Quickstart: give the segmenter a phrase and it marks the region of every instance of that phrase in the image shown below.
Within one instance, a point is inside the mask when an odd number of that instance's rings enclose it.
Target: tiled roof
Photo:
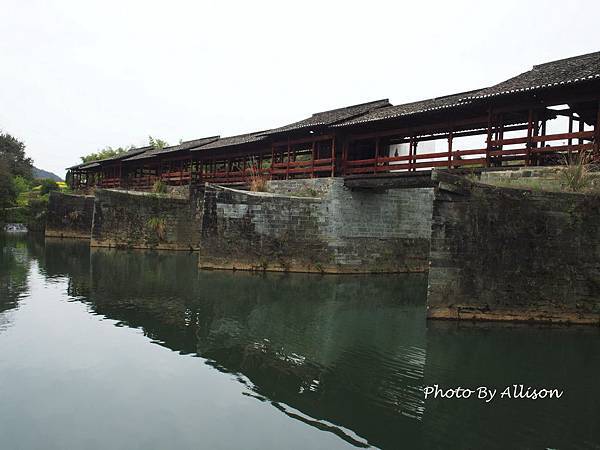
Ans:
[[[534,66],[531,70],[491,87],[479,91],[469,96],[463,97],[467,99],[483,98],[519,92],[532,91],[544,88],[573,84],[596,79],[600,79],[600,52],[596,52],[550,62]]]
[[[376,109],[385,107],[391,105],[387,99],[370,102],[316,113],[309,118],[268,131],[264,134],[273,134],[304,129],[321,126],[328,126],[369,112]]]
[[[243,134],[239,135],[220,138],[199,148],[194,149],[193,151],[204,150],[226,147],[240,145],[249,143],[256,142],[266,139],[265,133],[269,130],[265,131]]]
[[[459,100],[465,96],[475,91],[470,91],[461,93],[403,104],[384,107],[373,110],[363,115],[332,125],[334,127],[345,127],[358,124],[408,116],[448,108],[456,107],[466,103]]]
[[[90,163],[82,163],[72,166],[66,168],[66,170],[72,170],[84,168],[85,164],[86,165]]]
[[[76,169],[80,170],[92,168],[101,165],[97,162],[85,162],[87,163],[83,163],[69,167],[68,166],[67,170],[74,170]]]
[[[123,160],[129,161],[152,158],[158,155],[170,154],[178,151],[194,149],[215,141],[219,139],[219,136],[211,136],[189,141],[183,142],[177,145],[163,148],[164,149],[157,149],[150,147],[143,153],[142,153]]]

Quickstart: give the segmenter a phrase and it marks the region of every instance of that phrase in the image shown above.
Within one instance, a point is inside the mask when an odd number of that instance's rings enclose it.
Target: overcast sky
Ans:
[[[150,135],[167,140],[171,144],[208,135],[229,135],[271,128],[302,119],[314,112],[387,97],[396,104],[488,86],[527,70],[534,64],[600,50],[600,1],[446,1],[382,2],[373,0],[357,2],[300,1],[294,2],[229,1],[207,2],[196,1],[100,0],[0,0],[0,129],[23,140],[36,166],[64,176],[64,168],[80,162],[79,157],[107,146],[144,145]]]

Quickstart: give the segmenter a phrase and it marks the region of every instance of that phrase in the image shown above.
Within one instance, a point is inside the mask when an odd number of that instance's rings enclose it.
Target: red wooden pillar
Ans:
[[[533,131],[533,137],[538,137],[540,128],[539,119],[539,113],[536,111],[534,111],[533,116],[533,124],[534,122]],[[531,157],[534,161],[530,161],[530,165],[538,165],[538,153],[533,153]],[[538,149],[538,142],[532,139],[530,147],[532,149]]]
[[[585,123],[582,117],[580,117],[579,120],[579,126],[578,130],[581,134],[583,132],[585,127]],[[584,139],[581,137],[578,138],[578,143],[579,145],[583,145],[584,143]],[[579,160],[582,161],[581,156],[582,151],[581,148],[578,150],[578,154],[580,158]]]
[[[375,161],[374,166],[373,173],[376,174],[378,169],[379,151],[380,142],[380,138],[376,138],[375,141]]]
[[[531,149],[531,139],[533,131],[533,110],[530,108],[528,112],[528,126],[527,131],[526,150],[526,154],[525,165],[528,166],[530,165]]]
[[[347,173],[347,164],[346,164],[348,160],[349,147],[350,143],[349,143],[348,139],[345,138],[342,145],[341,171],[342,175],[346,175]]]
[[[271,148],[271,163],[269,168],[269,172],[271,176],[272,179],[273,175],[273,166],[275,162],[275,147],[272,143]]]
[[[418,160],[417,159],[418,146],[419,142],[418,138],[415,135],[413,145],[413,172],[415,172],[417,168],[416,165]]]
[[[287,150],[287,154],[286,173],[286,179],[289,179],[289,169],[291,154],[291,146],[288,138]]]
[[[598,104],[597,120],[594,129],[594,152],[593,150],[594,156],[593,154],[594,159],[598,158],[600,155],[600,101],[599,99]]]
[[[412,134],[409,138],[409,142],[408,157],[409,155],[408,164],[408,171],[412,171],[412,166],[413,146],[413,139]]]
[[[490,160],[491,156],[490,153],[492,149],[492,136],[493,130],[492,109],[490,106],[488,113],[487,139],[486,142],[486,160],[485,167],[490,167]]]
[[[541,136],[544,137],[546,136],[547,128],[547,121],[545,117],[542,121],[541,130]],[[545,140],[541,140],[543,141],[540,141],[540,147],[544,147],[545,145]]]
[[[262,151],[261,151],[258,156],[258,165],[257,172],[259,176],[261,176],[263,175],[262,170],[262,163],[263,155]]]
[[[311,172],[310,177],[312,178],[314,177],[315,159],[315,149],[316,145],[315,141],[313,141],[311,151],[312,149],[312,157]]]
[[[335,136],[331,138],[331,176],[334,177],[335,175]]]
[[[453,141],[453,133],[452,128],[448,135],[447,142],[448,140],[448,169],[452,169],[452,161]]]
[[[502,142],[504,138],[504,115],[502,114],[498,116],[499,128],[499,141]],[[497,165],[502,167],[502,155],[501,153],[498,157]],[[501,143],[497,146],[497,150],[503,151],[503,144]]]
[[[568,124],[568,132],[570,135],[573,131],[573,123],[574,121],[573,117],[573,113],[571,110],[570,112]],[[568,148],[567,153],[568,157],[568,161],[570,162],[572,158],[572,150],[571,148],[573,141],[571,137],[569,137],[567,143],[569,147]]]

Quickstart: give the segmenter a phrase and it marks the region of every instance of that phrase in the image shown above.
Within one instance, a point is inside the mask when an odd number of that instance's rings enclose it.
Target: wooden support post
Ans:
[[[375,160],[373,173],[376,174],[377,172],[378,166],[379,152],[380,138],[376,138],[375,141]]]
[[[335,135],[331,140],[331,177],[335,177],[335,160],[336,162],[335,156],[336,144],[336,140]]]
[[[289,172],[291,153],[291,146],[288,137],[287,150],[287,154],[286,173],[286,180],[289,179]]]
[[[448,141],[448,169],[452,169],[452,159],[453,139],[453,135],[452,131],[450,131],[447,139]]]
[[[275,147],[272,143],[271,148],[271,163],[269,168],[269,172],[272,179],[273,164],[275,163]]]
[[[541,131],[541,136],[544,137],[546,136],[547,128],[547,121],[545,117],[542,122]],[[540,142],[540,147],[544,147],[545,145],[545,141],[543,140],[541,141]]]
[[[411,134],[409,141],[409,161],[408,170],[409,172],[412,171],[413,167],[413,153],[414,139],[412,135]]]
[[[490,106],[488,113],[487,137],[486,148],[486,160],[485,167],[490,167],[490,153],[492,149],[491,140],[492,142],[492,129],[493,125],[492,118],[492,109]]]
[[[313,178],[314,176],[315,158],[315,148],[316,144],[313,140],[311,149],[312,153],[311,172],[310,177]]]
[[[499,129],[499,139],[501,142],[504,138],[504,114],[501,114],[497,116],[497,117]],[[500,167],[502,166],[502,155],[496,158],[498,158],[496,165]],[[500,144],[497,150],[503,150],[503,144]]]
[[[533,110],[530,108],[528,112],[528,124],[527,133],[526,152],[526,156],[525,165],[528,166],[530,165],[531,145],[531,139],[533,131]]]
[[[595,161],[600,155],[600,101],[599,99],[598,104],[597,120],[594,129],[594,152],[593,157]]]
[[[539,119],[539,113],[536,111],[534,111],[533,118],[534,123],[533,130],[533,137],[538,137],[540,128]],[[529,165],[535,165],[535,166],[539,165],[538,162],[538,155],[539,154],[535,153],[531,156],[534,161],[531,162],[534,163]],[[533,149],[537,149],[538,147],[538,142],[534,140],[532,140],[531,144],[531,148]]]
[[[569,116],[568,127],[568,132],[570,135],[573,131],[573,113],[572,110]],[[568,160],[570,163],[572,156],[572,151],[570,147],[571,146],[573,141],[570,137],[567,142],[569,147],[568,152]]]
[[[413,172],[417,170],[416,169],[417,158],[416,158],[418,150],[418,144],[419,142],[416,136],[415,135],[413,146]]]
[[[342,175],[346,175],[347,173],[347,164],[346,164],[348,160],[349,148],[350,143],[348,139],[346,138],[345,138],[342,145],[342,154],[341,167],[341,171]]]

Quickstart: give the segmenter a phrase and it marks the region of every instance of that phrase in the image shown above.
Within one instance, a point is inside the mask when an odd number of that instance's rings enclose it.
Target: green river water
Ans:
[[[196,254],[90,249],[86,241],[58,241],[4,235],[0,239],[0,449],[331,449],[355,447],[397,449],[600,449],[600,332],[599,328],[438,322],[425,321],[427,275],[337,276],[198,271]],[[424,388],[436,384],[444,388],[489,386],[500,390],[513,384],[562,390],[561,399],[527,399],[497,398],[488,403],[473,396],[468,399],[425,398]]]

